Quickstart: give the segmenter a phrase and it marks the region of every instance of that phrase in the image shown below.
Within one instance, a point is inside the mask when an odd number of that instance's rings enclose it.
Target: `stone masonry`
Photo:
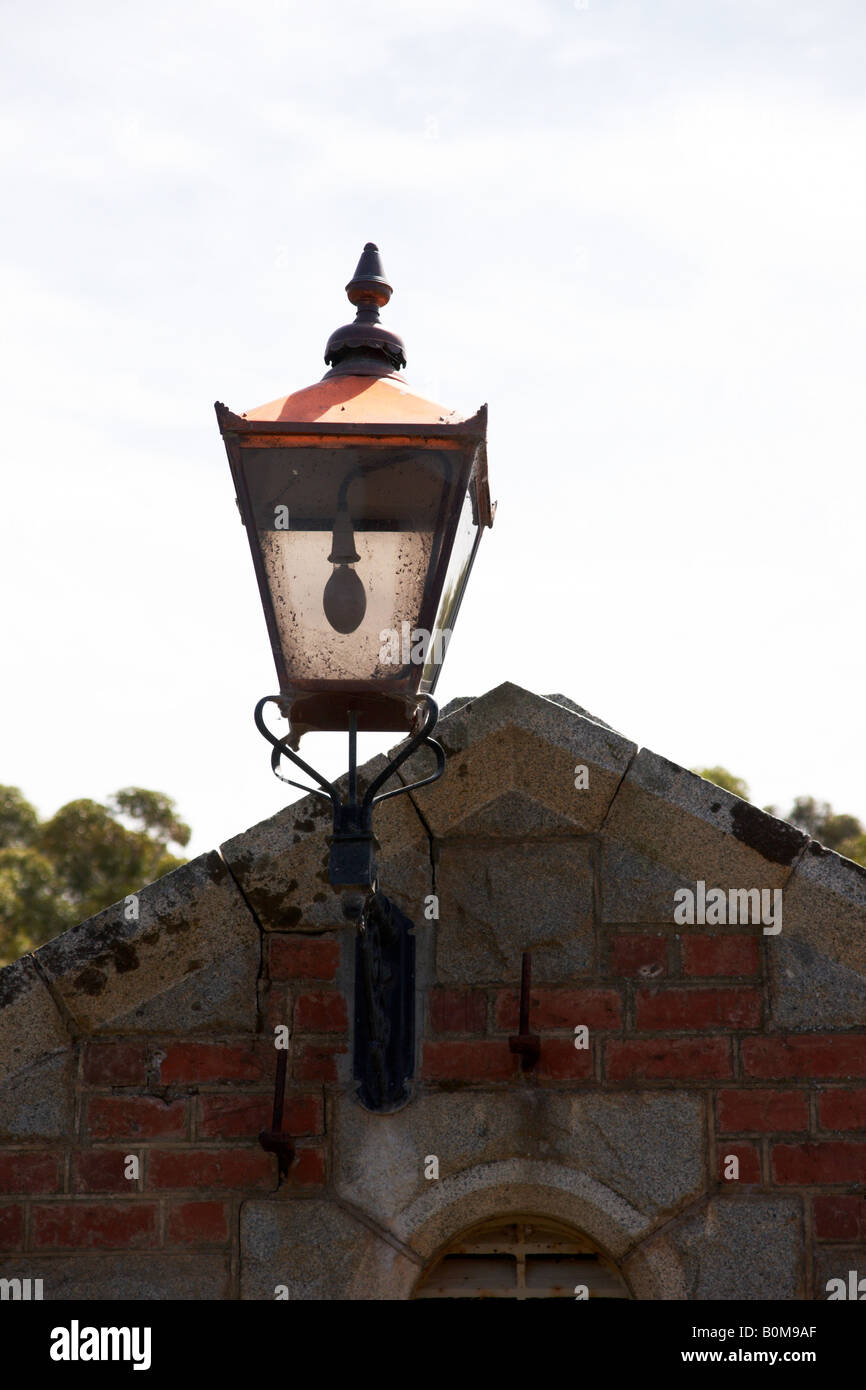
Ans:
[[[273,1299],[278,1285],[293,1299],[407,1299],[435,1253],[473,1223],[522,1211],[555,1218],[581,1230],[617,1265],[636,1299],[824,1299],[827,1279],[866,1272],[866,872],[797,831],[625,738],[560,695],[542,698],[507,683],[478,699],[453,702],[438,726],[449,766],[439,783],[379,807],[381,887],[416,924],[417,1051],[412,1100],[389,1116],[367,1113],[354,1098],[351,1052],[354,939],[327,880],[329,810],[310,796],[141,891],[136,919],[119,903],[0,972],[0,1278],[42,1278],[45,1298]],[[673,894],[701,882],[726,889],[782,889],[783,930],[768,935],[759,924],[677,925]],[[274,1027],[285,1022],[291,1034],[287,1123],[298,1154],[284,1185],[256,1137],[270,1122],[275,1064]],[[507,1041],[516,1030],[521,953],[533,957],[532,1029],[541,1036],[540,1062],[524,1074]],[[439,1179],[425,1178],[427,1156],[439,1157]],[[588,1048],[574,1047],[577,1027],[588,1029]],[[421,754],[407,781],[428,768]],[[439,919],[424,912],[435,894]]]

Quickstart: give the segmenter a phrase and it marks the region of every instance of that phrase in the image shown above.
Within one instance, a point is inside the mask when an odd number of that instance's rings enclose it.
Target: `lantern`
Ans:
[[[237,416],[218,403],[216,409],[248,537],[279,681],[281,711],[291,723],[291,748],[310,730],[409,731],[417,727],[425,696],[433,694],[483,528],[492,524],[486,469],[486,406],[469,420],[412,393],[398,373],[405,362],[402,340],[379,324],[379,310],[392,296],[376,247],[368,242],[346,294],[357,309],[356,320],[331,334],[324,358],[331,368],[319,383]]]

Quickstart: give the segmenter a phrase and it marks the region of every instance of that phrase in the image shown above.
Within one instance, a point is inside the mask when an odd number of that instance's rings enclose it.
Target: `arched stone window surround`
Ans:
[[[685,1281],[677,1253],[664,1239],[647,1240],[658,1223],[626,1202],[616,1192],[587,1175],[557,1164],[524,1160],[508,1160],[472,1167],[440,1182],[432,1182],[422,1197],[410,1203],[389,1222],[385,1235],[394,1238],[413,1258],[395,1259],[395,1250],[375,1241],[379,1255],[367,1244],[364,1261],[343,1296],[348,1299],[377,1297],[375,1266],[382,1260],[382,1297],[411,1300],[421,1271],[461,1233],[486,1220],[533,1213],[561,1223],[582,1233],[619,1269],[634,1299],[685,1299]]]
[[[543,1298],[577,1298],[576,1289],[585,1289],[589,1298],[628,1299],[631,1295],[628,1285],[616,1263],[581,1231],[562,1223],[528,1212],[486,1220],[463,1232],[438,1253],[422,1272],[412,1294],[415,1299],[447,1298],[476,1299],[491,1298],[521,1301]]]

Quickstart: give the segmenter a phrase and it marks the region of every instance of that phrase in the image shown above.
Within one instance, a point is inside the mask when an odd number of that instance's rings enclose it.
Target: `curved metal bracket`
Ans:
[[[336,810],[340,803],[339,793],[336,787],[321,775],[288,746],[288,741],[291,737],[291,731],[280,740],[266,726],[263,716],[264,707],[270,702],[279,704],[280,696],[266,696],[259,700],[254,710],[254,720],[257,728],[266,740],[272,744],[271,764],[272,770],[279,780],[312,794],[330,799]],[[322,790],[305,786],[283,776],[278,770],[281,756],[286,756],[298,766],[309,776],[318,781]]]
[[[376,889],[375,842],[372,829],[372,811],[379,802],[430,784],[442,776],[446,765],[445,750],[432,736],[438,717],[438,705],[431,696],[425,694],[426,716],[422,726],[373,780],[359,801],[357,786],[357,724],[355,714],[350,711],[349,745],[348,798],[343,802],[338,787],[320,774],[290,747],[291,731],[280,739],[265,724],[263,710],[268,703],[280,704],[280,696],[265,696],[257,703],[254,716],[257,729],[272,746],[271,759],[272,772],[281,780],[308,793],[330,800],[334,815],[334,833],[331,841],[330,880],[334,887],[363,889],[366,896]],[[436,756],[436,769],[428,776],[383,792],[379,790],[421,746],[430,748]],[[279,769],[281,757],[286,757],[317,783],[316,787],[304,785],[282,775]]]
[[[372,806],[379,802],[404,792],[409,792],[438,780],[444,772],[446,764],[446,757],[444,749],[431,735],[438,719],[438,706],[431,696],[424,696],[427,706],[427,716],[421,729],[406,745],[379,776],[371,783],[365,794],[361,807]],[[377,791],[421,745],[429,747],[436,753],[436,770],[427,777],[407,785],[403,785],[376,796]]]

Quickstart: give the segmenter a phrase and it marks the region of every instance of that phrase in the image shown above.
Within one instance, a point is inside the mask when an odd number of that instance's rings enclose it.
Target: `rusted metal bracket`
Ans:
[[[522,956],[521,989],[520,997],[519,1034],[510,1036],[509,1041],[510,1052],[520,1055],[522,1071],[530,1071],[536,1064],[540,1055],[541,1040],[539,1036],[529,1032],[531,978],[531,952],[524,952]]]
[[[276,1153],[278,1161],[278,1172],[280,1180],[286,1178],[295,1156],[294,1137],[282,1130],[285,1091],[288,1057],[288,1049],[279,1049],[277,1059],[272,1126],[270,1130],[262,1130],[259,1135],[259,1144],[267,1152]]]

